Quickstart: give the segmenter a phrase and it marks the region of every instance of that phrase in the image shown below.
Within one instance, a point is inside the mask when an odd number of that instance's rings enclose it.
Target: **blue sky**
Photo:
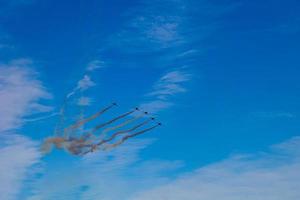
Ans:
[[[246,195],[251,199],[299,199],[300,193],[290,189],[300,185],[300,179],[295,169],[300,166],[299,152],[296,148],[299,143],[300,87],[299,77],[300,27],[299,0],[240,1],[232,0],[155,0],[109,1],[93,0],[89,1],[51,0],[1,0],[0,5],[0,99],[0,128],[2,140],[0,144],[1,178],[5,183],[0,183],[0,199],[26,199],[31,200],[46,199],[126,199],[133,200],[162,199],[239,199]],[[77,103],[83,96],[87,105],[83,107],[87,115],[114,101],[120,103],[120,111],[125,111],[138,105],[154,114],[164,124],[159,129],[130,141],[112,152],[101,152],[82,158],[74,157],[58,150],[44,157],[39,151],[39,144],[46,137],[51,136],[57,119],[56,115],[66,95],[78,86],[82,92],[71,97],[68,116],[70,121],[78,116],[80,108]],[[263,186],[275,181],[273,186],[278,191],[267,191]],[[109,185],[116,185],[114,190]]]

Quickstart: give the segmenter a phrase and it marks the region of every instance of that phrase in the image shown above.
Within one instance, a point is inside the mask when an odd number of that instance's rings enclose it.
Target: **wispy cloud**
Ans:
[[[85,69],[85,74],[84,74],[82,79],[81,79],[77,82],[77,86],[70,92],[67,94],[67,98],[69,98],[74,95],[79,91],[84,91],[92,87],[96,86],[96,84],[92,79],[91,77],[94,72],[95,74],[95,70],[99,69],[104,67],[104,62],[96,59],[88,63]],[[77,102],[77,104],[78,106],[83,99],[78,99]],[[86,98],[85,101],[87,100]]]
[[[300,168],[300,152],[298,148],[300,144],[300,138],[296,137],[277,145],[273,145],[268,151],[254,154],[236,155],[230,157],[222,161],[210,164],[189,172],[179,173],[178,171],[184,164],[180,161],[152,160],[143,161],[139,156],[140,151],[149,145],[149,141],[143,140],[133,140],[113,151],[109,152],[101,152],[88,155],[80,161],[72,168],[68,166],[51,171],[46,174],[37,180],[34,185],[34,193],[30,200],[39,199],[52,199],[56,197],[71,199],[80,199],[84,200],[93,199],[100,199],[115,200],[119,199],[138,200],[158,199],[159,200],[175,200],[180,199],[195,200],[202,199],[213,200],[217,199],[232,200],[239,200],[246,197],[250,200],[279,200],[283,199],[298,200],[300,196],[300,192],[297,189],[300,183],[299,166]],[[171,172],[172,176],[168,176]]]
[[[77,86],[69,93],[67,94],[67,98],[70,98],[71,97],[79,91],[84,91],[90,88],[91,87],[95,86],[96,84],[94,83],[89,75],[85,74],[82,79],[81,79],[77,82]]]
[[[86,70],[91,72],[92,71],[96,70],[97,69],[103,68],[105,63],[102,61],[98,60],[94,60],[89,63],[88,64]]]
[[[197,54],[198,52],[199,54],[199,51],[194,49],[190,49],[190,50],[183,51],[182,53],[178,54],[178,57],[185,57]]]
[[[168,72],[167,74],[160,78],[160,80],[155,84],[154,89],[151,93],[147,94],[150,96],[157,96],[164,99],[171,95],[187,91],[185,89],[181,84],[190,80],[191,76],[191,75],[183,71],[176,70],[174,71]]]
[[[165,161],[155,160],[144,162],[140,159],[139,152],[152,143],[152,140],[132,140],[127,143],[112,151],[94,153],[86,156],[71,167],[67,166],[52,170],[47,173],[35,182],[34,187],[34,194],[29,199],[52,199],[56,197],[59,197],[63,199],[80,199],[84,200],[93,199],[103,199],[112,200],[127,199],[132,192],[157,183],[165,183],[167,178],[160,179],[159,175],[166,171],[171,172],[175,171],[182,166],[182,162],[178,161]]]
[[[153,100],[151,101],[147,101],[141,104],[140,107],[141,109],[151,113],[152,114],[158,113],[158,112],[166,109],[174,105],[173,103],[163,100]]]
[[[108,41],[109,45],[107,46],[119,47],[120,51],[125,51],[131,53],[137,53],[157,51],[168,51],[173,57],[190,45],[194,46],[193,51],[203,50],[204,46],[195,46],[194,43],[201,44],[200,42],[222,26],[219,18],[220,16],[230,12],[238,7],[240,3],[236,3],[217,4],[207,1],[195,1],[173,0],[157,0],[149,1],[143,0],[129,10],[125,15],[129,20],[124,23],[121,30],[111,36]]]
[[[124,25],[121,31],[111,37],[109,40],[110,45],[120,47],[126,51],[140,52],[157,50],[163,48],[167,48],[177,46],[185,41],[182,32],[181,27],[183,18],[184,8],[182,1],[178,1],[168,0],[158,1],[156,0],[151,2],[147,1],[141,1],[139,5],[132,8],[126,15],[131,16],[129,21]]]
[[[81,90],[85,90],[96,85],[95,84],[91,79],[90,76],[86,75],[84,75],[84,77],[80,80],[79,81],[77,85],[77,88]]]
[[[178,24],[176,23],[164,23],[160,25],[158,24],[153,25],[148,31],[147,29],[147,36],[151,39],[164,43],[170,42],[179,39],[178,33],[177,30]]]
[[[226,200],[238,200],[246,198],[250,200],[280,200],[284,199],[295,200],[299,199],[300,193],[298,189],[300,182],[300,176],[299,172],[300,166],[300,153],[297,146],[300,145],[300,138],[296,137],[277,146],[268,153],[260,153],[256,155],[244,155],[234,156],[223,161],[207,166],[186,174],[182,174],[176,179],[164,185],[159,186],[149,190],[145,190],[133,195],[129,200],[146,200],[150,199],[165,200],[198,200],[202,199],[211,200],[219,199]]]
[[[40,104],[39,100],[43,99],[47,99],[51,98],[51,96],[37,79],[37,73],[33,71],[30,67],[32,65],[32,61],[27,59],[17,59],[19,60],[14,60],[6,64],[0,64],[0,100],[1,104],[0,111],[0,131],[8,130],[10,129],[19,127],[22,123],[22,118],[26,115],[33,114],[39,112],[49,112],[52,108],[48,106]]]
[[[27,179],[30,171],[30,167],[38,163],[41,156],[38,150],[36,143],[29,139],[25,137],[15,134],[7,133],[0,135],[1,142],[0,147],[0,183],[0,199],[11,200],[15,200],[22,189],[23,181]]]
[[[37,148],[37,144],[28,138],[12,132],[13,129],[18,129],[25,122],[23,117],[33,113],[49,111],[50,107],[38,103],[42,99],[47,99],[51,97],[42,84],[37,78],[37,74],[32,68],[31,70],[32,61],[27,59],[17,59],[5,64],[0,65],[0,137],[0,181],[0,199],[11,200],[19,199],[17,197],[23,185],[23,181],[28,177],[28,172],[30,172],[30,167],[38,163],[41,156]]]
[[[174,104],[171,99],[171,97],[179,93],[187,92],[183,84],[191,79],[192,75],[180,69],[178,70],[174,70],[169,72],[164,75],[154,84],[153,89],[151,92],[146,95],[150,99],[144,103],[139,106],[144,110],[146,110],[152,113],[157,113],[157,112],[162,110],[168,108]]]

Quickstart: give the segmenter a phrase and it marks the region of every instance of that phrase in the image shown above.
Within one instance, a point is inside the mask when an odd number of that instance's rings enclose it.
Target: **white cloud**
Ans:
[[[30,68],[32,61],[27,59],[17,59],[5,64],[0,64],[0,147],[0,199],[11,200],[18,199],[18,196],[23,186],[23,182],[28,178],[31,167],[39,162],[40,156],[36,143],[24,136],[12,133],[10,130],[19,128],[24,122],[23,117],[34,113],[50,111],[51,107],[40,104],[38,100],[47,99],[51,97],[37,78],[37,73]]]
[[[84,75],[83,78],[78,81],[77,85],[67,96],[67,98],[69,98],[75,94],[79,91],[83,91],[89,89],[91,87],[92,87],[96,85],[92,80],[89,75]]]
[[[201,199],[210,200],[220,199],[225,200],[239,200],[243,199],[252,200],[280,200],[284,199],[291,200],[298,200],[300,197],[300,192],[298,189],[300,185],[300,152],[298,148],[300,144],[300,137],[296,137],[279,145],[274,146],[270,153],[261,153],[253,155],[245,155],[235,156],[220,162],[200,168],[196,171],[181,175],[176,179],[164,185],[158,186],[153,186],[153,188],[134,194],[130,200],[146,200],[150,199],[163,200],[203,200]]]
[[[153,184],[165,183],[167,179],[158,177],[158,175],[163,173],[165,170],[172,171],[176,170],[182,166],[181,161],[159,161],[159,160],[144,162],[139,162],[141,158],[139,156],[140,151],[149,145],[153,141],[149,140],[132,140],[117,148],[111,151],[101,152],[97,152],[87,155],[81,160],[72,165],[68,165],[50,170],[34,183],[34,193],[28,200],[40,199],[47,200],[60,198],[63,199],[79,199],[83,200],[96,199],[114,200],[125,199],[133,192],[145,187],[148,187]]]
[[[14,60],[7,64],[0,64],[0,101],[1,105],[0,110],[0,132],[3,131],[19,127],[22,123],[22,119],[25,115],[32,114],[38,112],[46,112],[52,109],[51,107],[40,104],[38,100],[45,99],[52,97],[49,94],[42,85],[41,82],[36,79],[37,75],[38,74],[29,68],[32,62],[26,59],[17,59],[19,60]]]
[[[29,167],[39,162],[40,154],[34,142],[27,138],[19,135],[13,134],[3,134],[3,132],[0,136],[1,141],[0,150],[0,164],[1,162],[0,169],[0,199],[7,200],[12,200],[17,199],[17,196],[22,188],[22,184],[25,179],[28,178],[29,171]]]
[[[118,200],[120,199],[133,200],[148,200],[152,199],[163,200],[203,200],[201,199],[212,200],[218,199],[227,200],[238,200],[242,199],[253,200],[280,200],[284,199],[293,200],[298,200],[300,196],[299,188],[300,182],[300,153],[299,149],[300,141],[300,137],[295,137],[290,140],[277,145],[272,146],[269,151],[255,154],[239,155],[232,156],[225,160],[201,167],[193,171],[182,173],[177,172],[184,164],[180,161],[172,161],[156,160],[140,161],[139,152],[149,144],[149,141],[133,140],[120,147],[110,152],[98,152],[85,157],[74,165],[53,169],[36,181],[34,185],[34,195],[27,200],[41,199],[46,200],[55,199],[59,197],[66,199],[80,199],[84,200],[93,199]],[[178,174],[174,179],[174,173]]]

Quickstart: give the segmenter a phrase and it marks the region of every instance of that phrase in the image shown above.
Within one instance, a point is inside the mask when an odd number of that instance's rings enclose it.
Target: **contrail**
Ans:
[[[72,96],[77,92],[78,88],[74,88],[68,95],[67,93],[67,97],[68,99]]]
[[[125,136],[117,142],[113,144],[105,146],[104,149],[105,150],[111,149],[116,147],[120,145],[130,138],[132,138],[139,135],[149,131],[156,128],[157,127],[161,125],[159,122],[158,124],[146,129],[139,131],[135,133],[131,134]]]
[[[60,114],[59,112],[57,112],[41,117],[28,119],[24,119],[25,122],[34,122],[39,121],[50,118],[56,116]]]
[[[77,87],[76,87],[70,92],[66,95],[67,100],[68,99],[72,96],[77,93],[78,90],[79,92],[80,88],[78,85]]]
[[[67,136],[67,133],[78,128],[88,122],[91,121],[96,118],[110,109],[117,104],[113,103],[113,104],[107,107],[92,115],[91,116],[78,121],[72,125],[64,129],[65,136],[66,134]]]

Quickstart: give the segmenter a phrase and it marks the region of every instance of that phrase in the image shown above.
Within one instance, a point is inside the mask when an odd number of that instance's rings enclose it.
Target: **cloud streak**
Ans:
[[[139,153],[150,144],[153,142],[150,140],[132,140],[127,143],[111,151],[94,153],[86,155],[83,159],[78,161],[71,167],[68,166],[57,168],[46,173],[34,183],[34,194],[28,198],[29,200],[40,199],[47,200],[54,199],[58,197],[62,199],[79,199],[83,200],[96,199],[103,199],[112,200],[127,199],[133,191],[136,191],[141,188],[152,184],[165,182],[165,180],[152,176],[157,175],[170,168],[172,172],[182,166],[182,163],[176,161],[172,162],[166,161],[151,161],[140,164],[141,157],[140,159]],[[156,165],[155,169],[151,169],[154,163]],[[144,184],[138,184],[141,180]],[[114,184],[114,188],[110,186]]]
[[[22,118],[26,115],[33,114],[39,112],[47,112],[51,110],[51,107],[40,104],[39,101],[43,99],[47,99],[51,98],[51,96],[37,79],[37,73],[33,71],[30,67],[32,65],[32,61],[27,59],[18,59],[10,62],[6,64],[0,64],[0,101],[1,105],[0,110],[0,132],[14,128],[20,127],[22,124]]]
[[[27,179],[30,171],[30,167],[38,163],[41,156],[38,150],[36,143],[29,139],[20,135],[14,134],[8,133],[10,134],[1,134],[0,137],[1,141],[0,150],[0,181],[0,199],[11,200],[17,199],[17,197],[21,190],[23,186],[23,182]]]
[[[186,92],[186,88],[182,85],[185,83],[191,80],[192,75],[188,73],[183,70],[177,69],[176,69],[169,72],[164,75],[154,84],[153,89],[151,92],[146,95],[146,96],[151,99],[147,101],[146,102],[141,104],[140,107],[144,110],[148,111],[152,113],[156,113],[160,111],[170,107],[175,104],[171,101],[171,97],[180,93],[182,93]]]
[[[43,99],[49,99],[51,96],[46,90],[37,78],[37,73],[30,68],[33,64],[31,60],[25,59],[17,59],[5,64],[0,65],[0,137],[0,187],[0,199],[11,200],[17,199],[23,186],[24,181],[29,178],[29,173],[34,165],[40,162],[40,154],[37,147],[37,143],[26,137],[18,134],[15,134],[13,130],[20,128],[26,121],[24,121],[24,117],[34,113],[47,112],[52,108],[39,103],[39,101]]]
[[[182,33],[181,28],[184,16],[184,3],[181,1],[177,1],[169,0],[159,1],[155,0],[150,2],[146,1],[141,1],[139,5],[132,8],[126,15],[130,16],[130,20],[126,23],[124,25],[121,31],[114,35],[109,39],[110,46],[117,47],[122,47],[122,49],[128,52],[140,52],[155,51],[163,48],[163,49],[177,46],[185,42],[185,39]]]
[[[273,147],[270,153],[262,153],[255,155],[244,155],[234,156],[223,161],[204,167],[200,168],[196,171],[181,175],[176,179],[164,185],[159,186],[149,190],[142,191],[132,196],[131,200],[148,200],[152,199],[163,200],[199,200],[203,199],[210,200],[220,199],[225,200],[238,200],[242,199],[255,200],[280,200],[285,199],[292,200],[296,200],[300,198],[300,193],[297,189],[300,184],[300,176],[299,172],[300,166],[300,152],[297,146],[300,145],[300,137],[295,137],[288,141]]]
[[[34,183],[34,195],[29,200],[40,199],[53,199],[57,197],[68,199],[80,199],[84,200],[93,199],[100,199],[115,200],[119,199],[134,200],[146,200],[150,199],[167,200],[199,200],[203,199],[212,200],[218,199],[227,200],[238,200],[246,198],[250,200],[280,200],[284,199],[295,200],[299,199],[300,193],[297,189],[300,183],[299,166],[300,168],[300,152],[298,148],[300,144],[300,137],[294,137],[287,141],[273,146],[267,151],[254,154],[246,154],[234,155],[228,158],[197,169],[192,171],[179,173],[177,170],[183,168],[183,162],[179,161],[155,160],[149,160],[143,161],[139,156],[140,151],[149,145],[152,141],[142,140],[133,140],[118,148],[111,151],[92,154],[87,155],[72,168],[68,167],[56,169],[55,172],[50,171]]]
[[[86,70],[91,72],[92,71],[96,70],[97,69],[103,68],[104,66],[104,62],[99,60],[94,60],[89,63],[88,64]]]

